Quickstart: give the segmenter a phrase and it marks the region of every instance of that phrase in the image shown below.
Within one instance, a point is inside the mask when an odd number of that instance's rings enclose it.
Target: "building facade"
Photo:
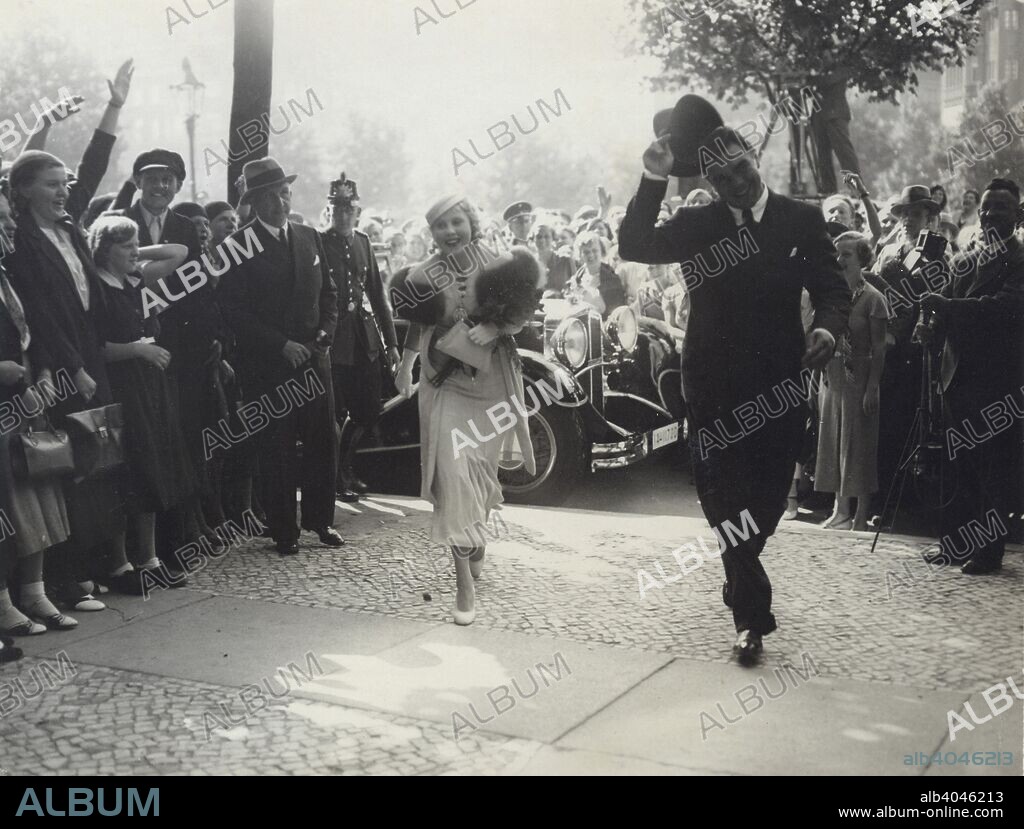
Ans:
[[[973,54],[966,59],[964,66],[951,67],[943,71],[941,93],[942,102],[941,115],[943,126],[955,131],[959,126],[965,102],[976,97],[983,85],[992,82],[1001,84],[1008,103],[1011,108],[1024,102],[1024,0],[993,0],[979,15],[982,30]]]

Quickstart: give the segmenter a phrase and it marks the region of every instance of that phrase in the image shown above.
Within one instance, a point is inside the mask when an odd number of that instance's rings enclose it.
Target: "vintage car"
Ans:
[[[685,439],[683,398],[681,388],[679,359],[674,342],[664,322],[638,317],[630,307],[617,308],[605,322],[591,306],[562,299],[546,299],[534,319],[516,338],[522,363],[528,411],[540,406],[528,419],[536,461],[536,475],[527,473],[512,431],[502,450],[499,475],[506,498],[513,501],[554,504],[567,498],[576,479],[585,473],[631,465],[657,451],[679,446]],[[363,478],[380,480],[381,470],[397,468],[396,452],[419,452],[418,404],[414,394],[411,400],[396,396],[386,402],[377,435],[365,438],[357,455],[356,470]]]

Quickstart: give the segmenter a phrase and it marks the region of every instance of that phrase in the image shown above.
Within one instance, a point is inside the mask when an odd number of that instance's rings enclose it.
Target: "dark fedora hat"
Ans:
[[[936,215],[941,212],[940,205],[932,199],[929,187],[925,185],[911,185],[903,189],[899,200],[891,208],[892,215],[901,216],[908,207],[918,205],[926,207],[930,213]]]
[[[670,136],[669,144],[674,157],[674,163],[671,173],[675,177],[692,177],[701,175],[699,148],[714,130],[724,125],[722,118],[713,105],[699,95],[689,94],[679,99],[674,108],[659,111],[654,117],[653,126],[656,137]]]
[[[272,156],[248,162],[243,167],[242,179],[244,180],[244,190],[239,200],[239,205],[247,203],[253,196],[270,187],[295,181],[298,175],[286,175],[279,163]]]
[[[184,161],[181,155],[175,152],[160,148],[156,148],[145,152],[139,155],[134,162],[132,174],[134,178],[148,169],[169,169],[180,181],[184,181],[186,177],[186,170]]]

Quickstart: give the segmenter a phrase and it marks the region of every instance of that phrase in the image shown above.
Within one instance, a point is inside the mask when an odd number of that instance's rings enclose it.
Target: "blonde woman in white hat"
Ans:
[[[402,280],[396,276],[392,296],[396,314],[412,321],[396,383],[400,392],[410,397],[413,389],[412,369],[418,355],[422,357],[418,398],[421,436],[421,496],[433,504],[431,538],[452,548],[457,580],[455,624],[468,625],[475,619],[475,579],[480,577],[485,550],[481,528],[487,524],[491,511],[503,502],[497,464],[503,447],[515,435],[528,471],[535,472],[521,372],[512,335],[519,332],[536,301],[534,291],[540,265],[523,247],[501,254],[481,246],[482,230],[477,210],[463,196],[449,195],[433,205],[426,216],[437,251]],[[513,281],[517,287],[503,296],[518,308],[513,314],[489,315],[487,297],[500,285],[504,291]],[[491,411],[505,403],[515,423],[500,440],[492,427]],[[451,346],[446,335],[462,332],[462,346]],[[403,298],[416,296],[417,308],[409,314]],[[480,432],[496,434],[494,439],[476,440]]]

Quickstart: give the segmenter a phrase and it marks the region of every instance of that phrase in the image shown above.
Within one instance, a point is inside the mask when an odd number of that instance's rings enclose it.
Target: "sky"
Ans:
[[[516,113],[524,126],[531,123],[526,109],[540,98],[552,104],[558,89],[573,108],[542,126],[547,136],[581,152],[608,145],[635,144],[637,163],[651,136],[651,117],[656,110],[672,104],[676,95],[651,92],[645,78],[658,70],[652,59],[629,55],[626,0],[460,0],[405,0],[276,0],[273,110],[293,98],[306,105],[311,88],[324,109],[294,129],[316,130],[315,141],[337,129],[352,109],[404,126],[415,165],[409,176],[454,182],[452,150],[473,140],[482,149],[490,126]],[[216,167],[208,181],[202,168],[203,147],[219,148],[227,133],[232,81],[233,0],[16,0],[0,0],[4,34],[44,25],[95,57],[100,68],[112,75],[124,57],[135,57],[136,70],[130,103],[134,140],[144,144],[158,140],[184,151],[183,103],[169,87],[182,80],[181,59],[188,57],[197,78],[207,85],[197,132],[200,184],[215,198],[223,197],[223,168]]]

